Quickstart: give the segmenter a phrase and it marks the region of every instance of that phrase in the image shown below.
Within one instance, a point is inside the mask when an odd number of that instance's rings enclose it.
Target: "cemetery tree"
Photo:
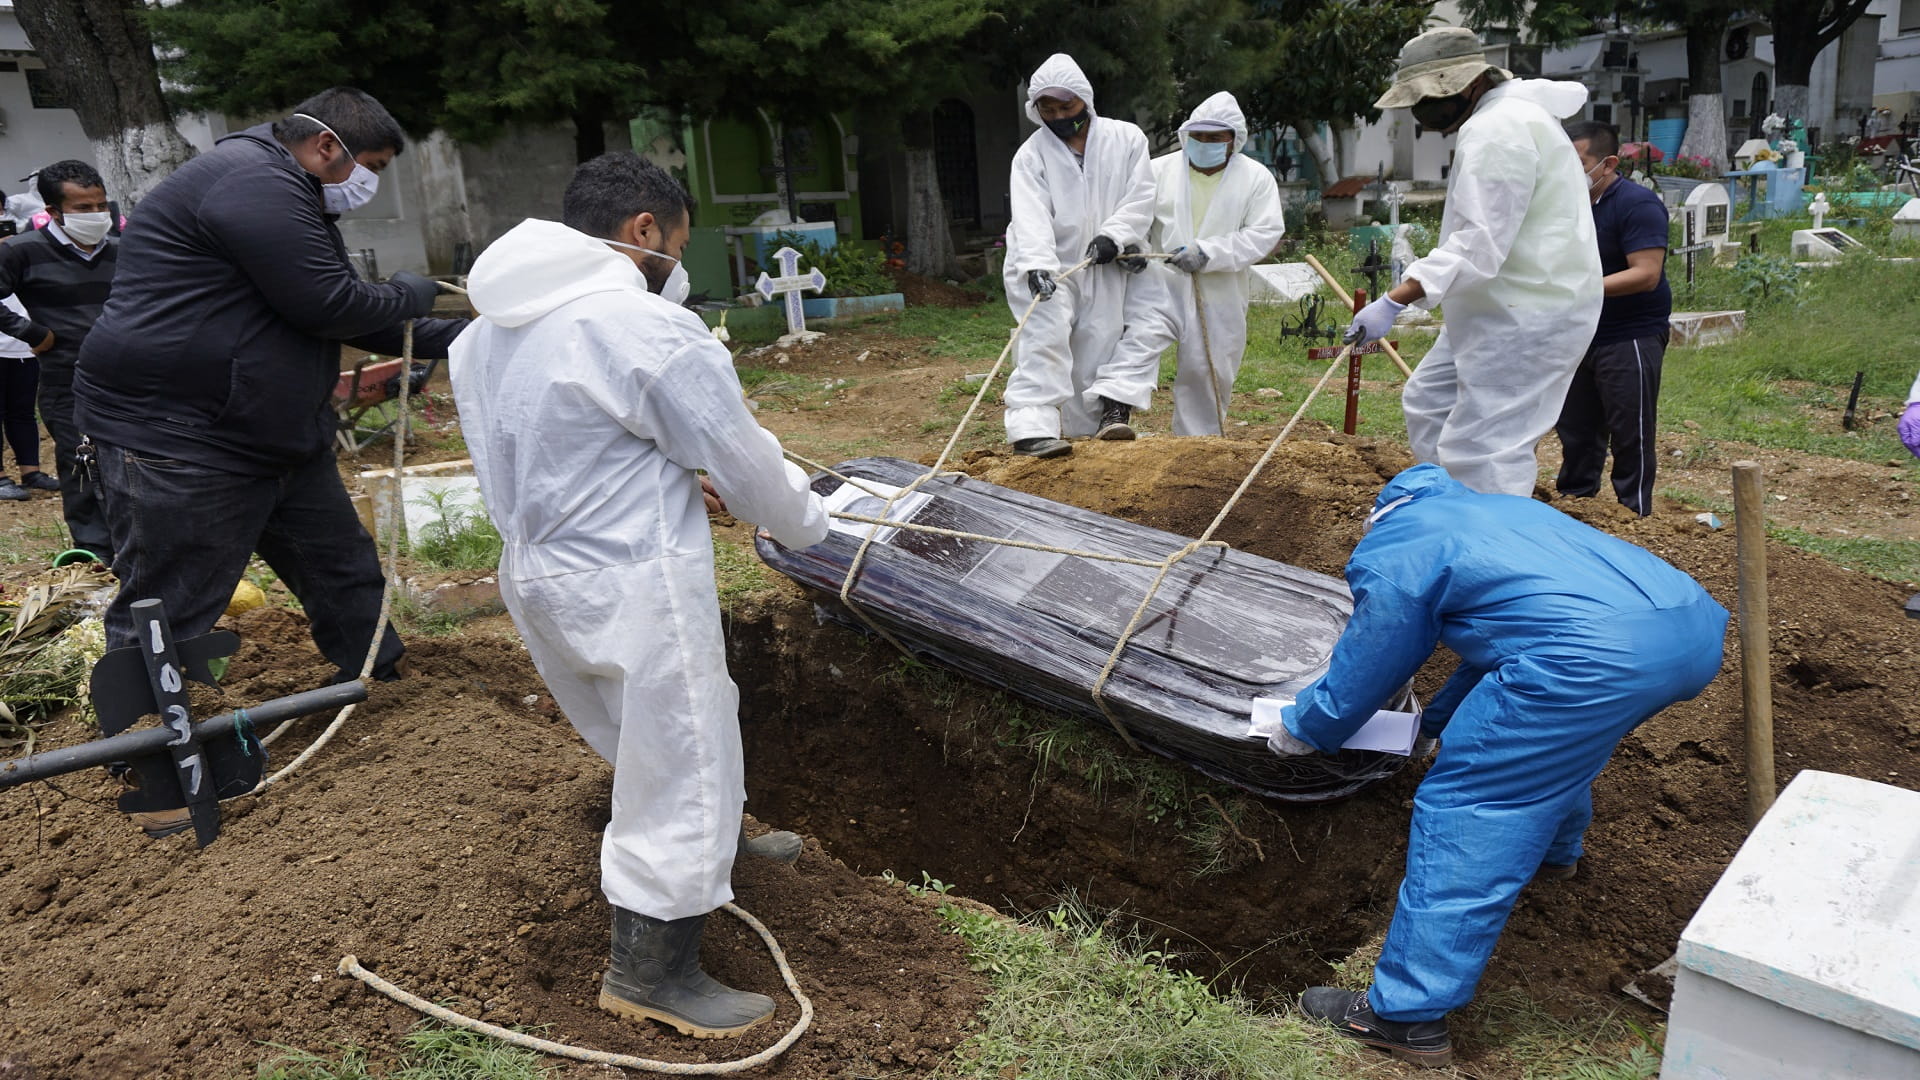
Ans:
[[[1357,119],[1376,120],[1381,114],[1372,104],[1391,82],[1401,47],[1424,28],[1433,4],[1428,0],[1252,0],[1253,12],[1272,23],[1275,38],[1269,52],[1275,66],[1268,77],[1237,93],[1253,130],[1296,129],[1325,184],[1343,176],[1368,170],[1353,159],[1358,135]]]
[[[13,6],[22,27],[63,97],[78,115],[110,195],[130,210],[143,196],[195,152],[176,130],[159,84],[153,44],[144,21],[145,5],[138,0],[17,0]]]
[[[375,96],[416,136],[440,127],[456,138],[485,143],[512,123],[572,122],[578,161],[605,150],[604,124],[623,122],[638,108],[645,84],[628,21],[610,17],[610,4],[593,0],[534,3],[522,0],[397,0],[350,13],[334,0],[284,0],[267,6],[251,0],[182,0],[149,13],[156,37],[172,51],[164,65],[182,106],[244,115],[284,108],[330,85],[353,85]]]
[[[1773,0],[1769,14],[1773,35],[1775,66],[1775,113],[1806,119],[1809,115],[1809,86],[1812,66],[1820,52],[1835,41],[1871,7],[1871,0]]]
[[[897,132],[908,170],[908,270],[944,278],[954,271],[954,253],[934,163],[931,115],[936,103],[967,86],[979,64],[974,38],[1005,6],[997,0],[849,0],[824,5],[809,0],[718,0],[650,13],[647,22],[655,55],[644,57],[650,103],[698,118],[768,115],[780,128],[848,109],[857,111],[866,136],[884,141]],[[774,138],[774,183],[783,203],[790,203],[783,139]]]
[[[1522,30],[1527,41],[1551,46],[1564,45],[1594,31],[1597,24],[1628,5],[1613,0],[1461,0],[1460,9],[1467,26],[1479,32],[1495,29]]]
[[[1725,170],[1729,164],[1729,133],[1727,129],[1722,78],[1722,58],[1728,24],[1738,5],[1727,0],[1667,0],[1652,7],[1654,11],[1685,28],[1688,66],[1688,124],[1678,153],[1706,158],[1716,170]]]

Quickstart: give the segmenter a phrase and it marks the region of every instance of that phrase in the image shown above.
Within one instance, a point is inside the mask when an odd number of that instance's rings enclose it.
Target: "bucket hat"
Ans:
[[[1423,99],[1447,97],[1460,93],[1484,72],[1493,71],[1503,80],[1512,78],[1510,73],[1488,62],[1482,46],[1475,32],[1461,27],[1444,27],[1427,31],[1407,42],[1400,52],[1393,83],[1374,104],[1377,109],[1409,107]]]

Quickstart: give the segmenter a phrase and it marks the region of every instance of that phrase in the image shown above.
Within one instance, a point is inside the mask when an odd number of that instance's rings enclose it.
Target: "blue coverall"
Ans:
[[[1431,463],[1397,475],[1379,494],[1372,524],[1344,571],[1355,605],[1325,674],[1282,713],[1292,735],[1324,752],[1337,749],[1416,672],[1440,642],[1463,658],[1459,668],[1425,708],[1423,730],[1442,739],[1435,760],[1415,793],[1406,874],[1368,998],[1377,1016],[1403,1022],[1435,1020],[1470,1000],[1518,894],[1542,864],[1573,864],[1592,815],[1591,786],[1623,735],[1668,705],[1696,696],[1720,670],[1727,613],[1690,577],[1638,546],[1604,534],[1530,498],[1473,492]]]

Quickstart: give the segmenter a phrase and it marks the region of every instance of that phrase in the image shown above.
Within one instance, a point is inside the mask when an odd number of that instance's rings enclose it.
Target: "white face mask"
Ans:
[[[353,170],[348,179],[340,184],[323,186],[323,200],[326,210],[331,213],[344,213],[363,206],[372,200],[377,193],[379,178],[377,173],[355,161]]]
[[[89,248],[99,243],[112,228],[112,216],[110,212],[74,213],[64,214],[60,222],[63,231],[78,245]]]
[[[690,281],[682,261],[664,253],[618,241],[602,239],[602,242],[615,247],[641,252],[655,257],[672,261],[675,265],[657,294],[677,306],[684,304],[690,293]]]
[[[338,214],[360,208],[372,200],[377,193],[379,176],[371,170],[354,159],[353,169],[348,178],[339,184],[323,184],[323,202],[327,212]],[[307,114],[293,114],[297,117],[310,120],[334,136],[344,152],[352,159],[352,153],[330,126]]]

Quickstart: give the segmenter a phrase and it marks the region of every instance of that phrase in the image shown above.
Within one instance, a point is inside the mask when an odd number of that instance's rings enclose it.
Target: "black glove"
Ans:
[[[388,283],[398,285],[405,289],[409,302],[406,318],[421,318],[431,315],[440,287],[433,280],[408,271],[399,271],[390,276]]]
[[[1113,262],[1119,253],[1119,247],[1113,239],[1104,235],[1097,235],[1087,248],[1085,257],[1091,259],[1095,265],[1102,265]]]
[[[1051,272],[1044,270],[1030,270],[1027,275],[1027,281],[1031,294],[1041,301],[1049,300],[1054,294],[1057,287]]]
[[[1144,272],[1148,265],[1148,260],[1138,255],[1142,249],[1139,244],[1128,244],[1123,250],[1122,255],[1116,259],[1116,264],[1122,269],[1131,274],[1138,274]]]

